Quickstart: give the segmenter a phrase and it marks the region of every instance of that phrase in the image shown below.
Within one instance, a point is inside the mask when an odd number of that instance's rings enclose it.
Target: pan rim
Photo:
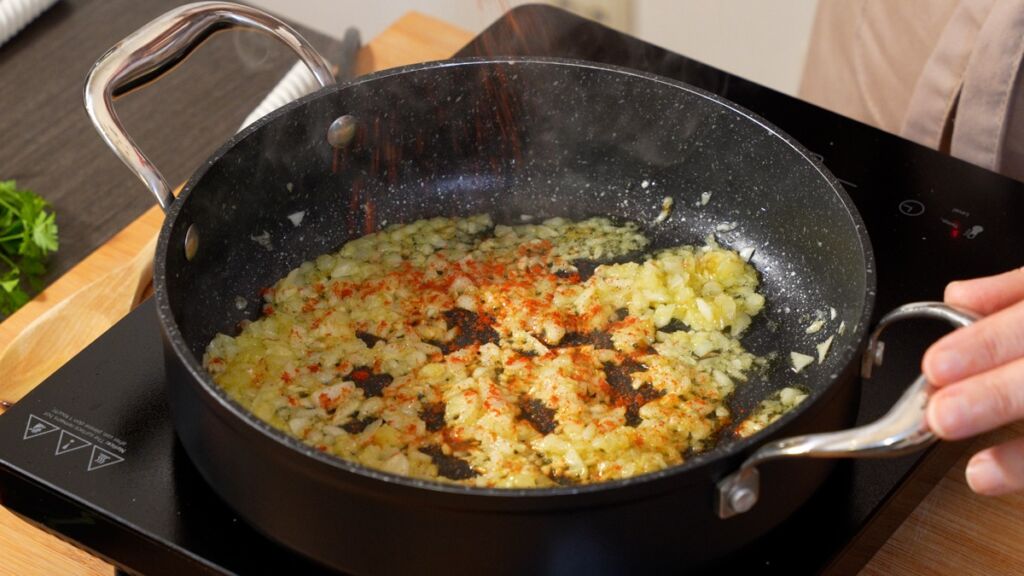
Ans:
[[[202,389],[204,400],[218,405],[220,418],[229,413],[234,424],[243,424],[292,453],[327,467],[317,471],[356,475],[363,480],[378,481],[390,486],[407,488],[419,492],[442,493],[459,496],[469,502],[483,499],[548,501],[574,495],[626,494],[628,487],[650,486],[665,481],[669,487],[681,476],[726,461],[737,460],[784,430],[787,424],[818,404],[833,390],[838,378],[825,377],[826,383],[814,390],[807,400],[764,429],[721,450],[713,449],[674,466],[632,477],[583,485],[542,488],[487,488],[446,483],[398,475],[373,469],[324,453],[265,423],[232,399],[215,384],[192,353],[178,328],[167,293],[166,255],[169,248],[170,236],[184,205],[207,171],[238,143],[264,126],[313,100],[351,87],[405,74],[458,66],[503,65],[546,65],[585,68],[635,77],[685,91],[723,107],[752,122],[789,146],[815,169],[845,208],[858,237],[864,258],[865,282],[864,304],[854,326],[847,327],[853,336],[847,346],[832,352],[841,354],[838,365],[846,367],[857,360],[873,313],[876,291],[876,270],[873,249],[862,218],[853,201],[837,179],[819,159],[793,138],[758,115],[722,97],[680,81],[628,68],[573,59],[545,57],[461,57],[388,69],[324,88],[281,107],[231,137],[194,172],[168,211],[160,232],[154,266],[154,290],[161,327],[177,358],[185,366],[194,384]]]

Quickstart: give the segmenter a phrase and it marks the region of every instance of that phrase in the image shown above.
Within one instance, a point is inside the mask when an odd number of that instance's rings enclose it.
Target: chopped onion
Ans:
[[[793,371],[797,373],[810,364],[814,362],[814,357],[797,352],[790,352],[792,367]]]
[[[273,246],[271,240],[270,233],[264,230],[261,234],[257,235],[250,235],[250,239],[263,247],[269,251],[273,251]]]
[[[671,196],[668,196],[663,199],[662,203],[662,207],[659,215],[655,218],[654,223],[662,223],[669,217],[674,201]]]
[[[806,328],[805,333],[810,334],[816,333],[821,330],[825,323],[824,320],[818,319],[814,321]]]
[[[835,336],[831,336],[823,342],[817,345],[818,363],[822,363],[829,350],[833,340]]]

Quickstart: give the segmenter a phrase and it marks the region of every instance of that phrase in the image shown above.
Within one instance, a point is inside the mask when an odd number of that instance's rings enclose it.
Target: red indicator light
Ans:
[[[959,227],[955,227],[950,229],[950,237],[954,239],[958,239],[960,237],[961,233]]]

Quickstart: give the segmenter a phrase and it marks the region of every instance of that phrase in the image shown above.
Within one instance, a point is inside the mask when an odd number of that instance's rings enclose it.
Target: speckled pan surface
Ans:
[[[216,399],[280,443],[340,469],[388,481],[458,492],[487,491],[398,478],[325,456],[268,427],[230,402],[200,368],[201,353],[216,331],[233,333],[239,320],[258,316],[259,292],[305,260],[335,249],[345,241],[388,224],[435,216],[489,213],[499,222],[518,222],[521,216],[582,218],[600,216],[639,222],[656,248],[702,242],[712,232],[723,245],[739,250],[750,248],[768,302],[743,341],[756,354],[779,354],[767,374],[739,387],[732,406],[740,415],[782,386],[799,386],[812,392],[803,405],[768,429],[775,430],[812,405],[854,358],[866,331],[875,289],[872,250],[854,206],[834,178],[797,144],[760,119],[728,102],[678,82],[624,69],[564,60],[471,59],[414,66],[384,72],[316,93],[277,112],[232,139],[197,172],[171,210],[158,247],[156,275],[158,306],[176,352]],[[326,142],[327,126],[344,113],[357,118],[356,138],[342,150]],[[742,442],[723,439],[718,449],[650,477],[676,473],[756,443],[764,432]],[[791,350],[815,356],[815,345],[834,335],[826,360],[795,374],[788,365]],[[193,224],[201,239],[195,260],[184,259],[184,233]],[[666,195],[675,201],[670,218],[654,224]],[[815,314],[823,312],[827,321],[818,333],[805,333]],[[600,490],[646,479],[641,478],[571,489]],[[287,216],[302,211],[304,215],[298,227]]]

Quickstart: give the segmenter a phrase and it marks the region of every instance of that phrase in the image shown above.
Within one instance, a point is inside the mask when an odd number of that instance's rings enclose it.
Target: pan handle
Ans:
[[[852,429],[793,437],[771,442],[762,446],[743,462],[739,469],[718,482],[716,494],[716,509],[719,517],[724,519],[749,511],[759,500],[759,474],[757,468],[760,463],[783,458],[846,458],[899,456],[929,445],[937,439],[926,423],[926,406],[934,390],[923,374],[911,384],[886,415],[872,423]],[[864,378],[870,378],[873,367],[882,364],[884,343],[878,338],[891,323],[905,319],[928,318],[945,320],[957,327],[968,326],[978,319],[978,315],[937,302],[917,302],[898,307],[882,318],[871,335],[863,357],[861,372]]]
[[[165,213],[175,200],[170,187],[162,175],[128,135],[113,109],[113,99],[148,84],[172,69],[215,32],[233,28],[246,28],[261,31],[278,39],[294,51],[323,87],[333,84],[334,78],[328,64],[303,37],[285,23],[259,10],[230,2],[199,2],[181,6],[153,20],[112,47],[94,64],[87,77],[84,96],[86,111],[103,139],[114,152],[143,182],[154,195]]]

